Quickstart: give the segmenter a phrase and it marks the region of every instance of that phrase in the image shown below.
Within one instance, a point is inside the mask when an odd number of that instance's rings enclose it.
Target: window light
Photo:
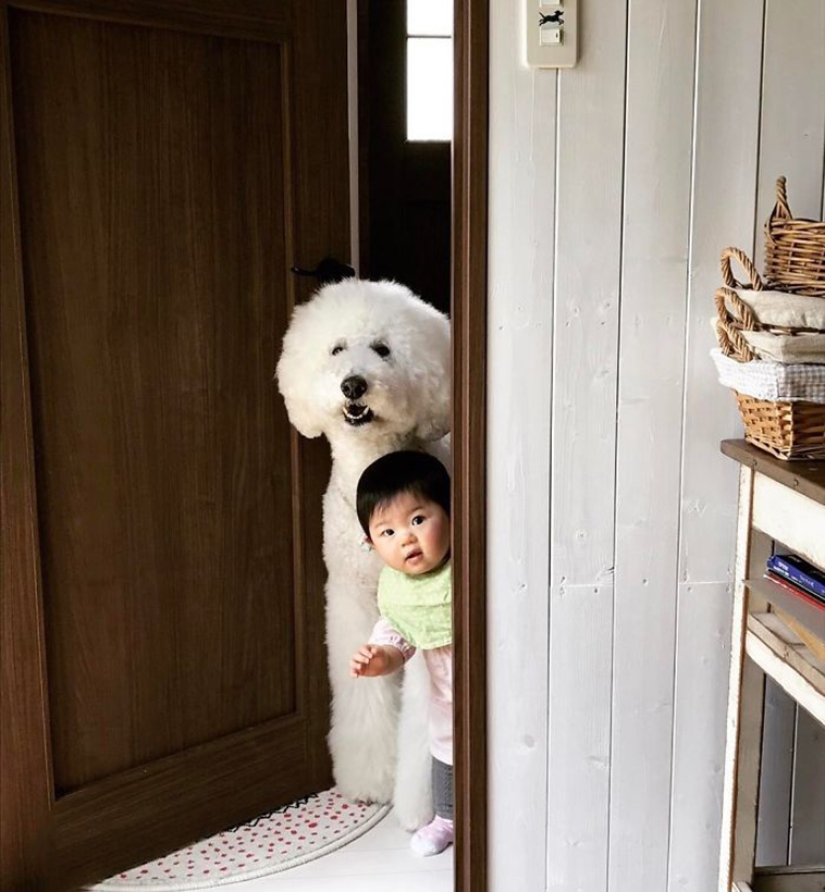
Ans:
[[[407,0],[407,141],[451,141],[453,132],[453,49],[452,32],[453,10],[452,0]]]
[[[453,32],[453,5],[452,0],[407,0],[407,35],[419,37],[451,37]]]

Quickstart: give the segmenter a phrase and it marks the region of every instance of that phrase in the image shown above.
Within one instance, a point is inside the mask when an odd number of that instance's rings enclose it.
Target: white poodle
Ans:
[[[324,500],[324,557],[328,573],[326,589],[326,629],[332,698],[332,717],[329,743],[336,785],[349,797],[393,803],[400,823],[411,830],[431,820],[432,808],[427,720],[429,678],[419,654],[404,669],[399,717],[399,681],[397,675],[366,680],[350,678],[348,663],[357,646],[367,641],[377,617],[376,592],[381,560],[361,546],[363,535],[355,510],[356,485],[363,470],[382,454],[401,449],[428,449],[448,464],[449,448],[445,439],[450,423],[450,336],[448,319],[400,284],[349,279],[323,288],[309,301],[294,310],[276,373],[291,423],[306,437],[327,436],[334,461]]]

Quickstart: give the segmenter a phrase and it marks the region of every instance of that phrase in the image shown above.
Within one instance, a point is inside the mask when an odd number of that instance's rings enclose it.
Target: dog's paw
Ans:
[[[388,804],[392,801],[393,785],[392,778],[379,779],[374,777],[367,777],[357,771],[352,776],[344,772],[343,777],[340,768],[335,773],[335,781],[336,787],[341,794],[350,799],[367,803]]]
[[[402,827],[409,831],[414,831],[428,823],[434,815],[431,779],[431,762],[428,751],[426,755],[426,762],[421,763],[420,754],[414,754],[420,758],[410,759],[410,753],[404,754],[408,758],[400,760],[393,797],[393,804],[396,817]]]
[[[393,803],[393,812],[398,823],[408,832],[413,832],[432,821],[434,813],[430,796],[422,797],[418,796],[411,800],[396,797]]]
[[[380,803],[388,803],[392,801],[395,778],[395,752],[392,746],[384,749],[374,746],[374,742],[368,737],[358,740],[348,736],[344,738],[333,733],[329,736],[333,758],[333,770],[336,786],[342,794],[350,798]]]

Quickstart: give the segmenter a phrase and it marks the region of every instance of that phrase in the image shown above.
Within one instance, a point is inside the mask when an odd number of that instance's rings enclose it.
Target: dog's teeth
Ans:
[[[368,405],[359,403],[349,403],[342,406],[342,411],[348,423],[354,426],[362,425],[372,421],[373,417],[372,411]]]

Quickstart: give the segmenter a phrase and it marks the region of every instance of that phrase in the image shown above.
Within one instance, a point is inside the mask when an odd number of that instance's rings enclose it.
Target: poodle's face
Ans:
[[[306,437],[325,435],[333,442],[347,436],[378,438],[387,435],[415,435],[425,441],[439,438],[448,431],[450,390],[449,372],[450,350],[449,322],[443,315],[412,294],[406,287],[390,282],[370,282],[351,279],[322,289],[312,300],[296,309],[285,337],[277,371],[278,382],[292,423]]]

